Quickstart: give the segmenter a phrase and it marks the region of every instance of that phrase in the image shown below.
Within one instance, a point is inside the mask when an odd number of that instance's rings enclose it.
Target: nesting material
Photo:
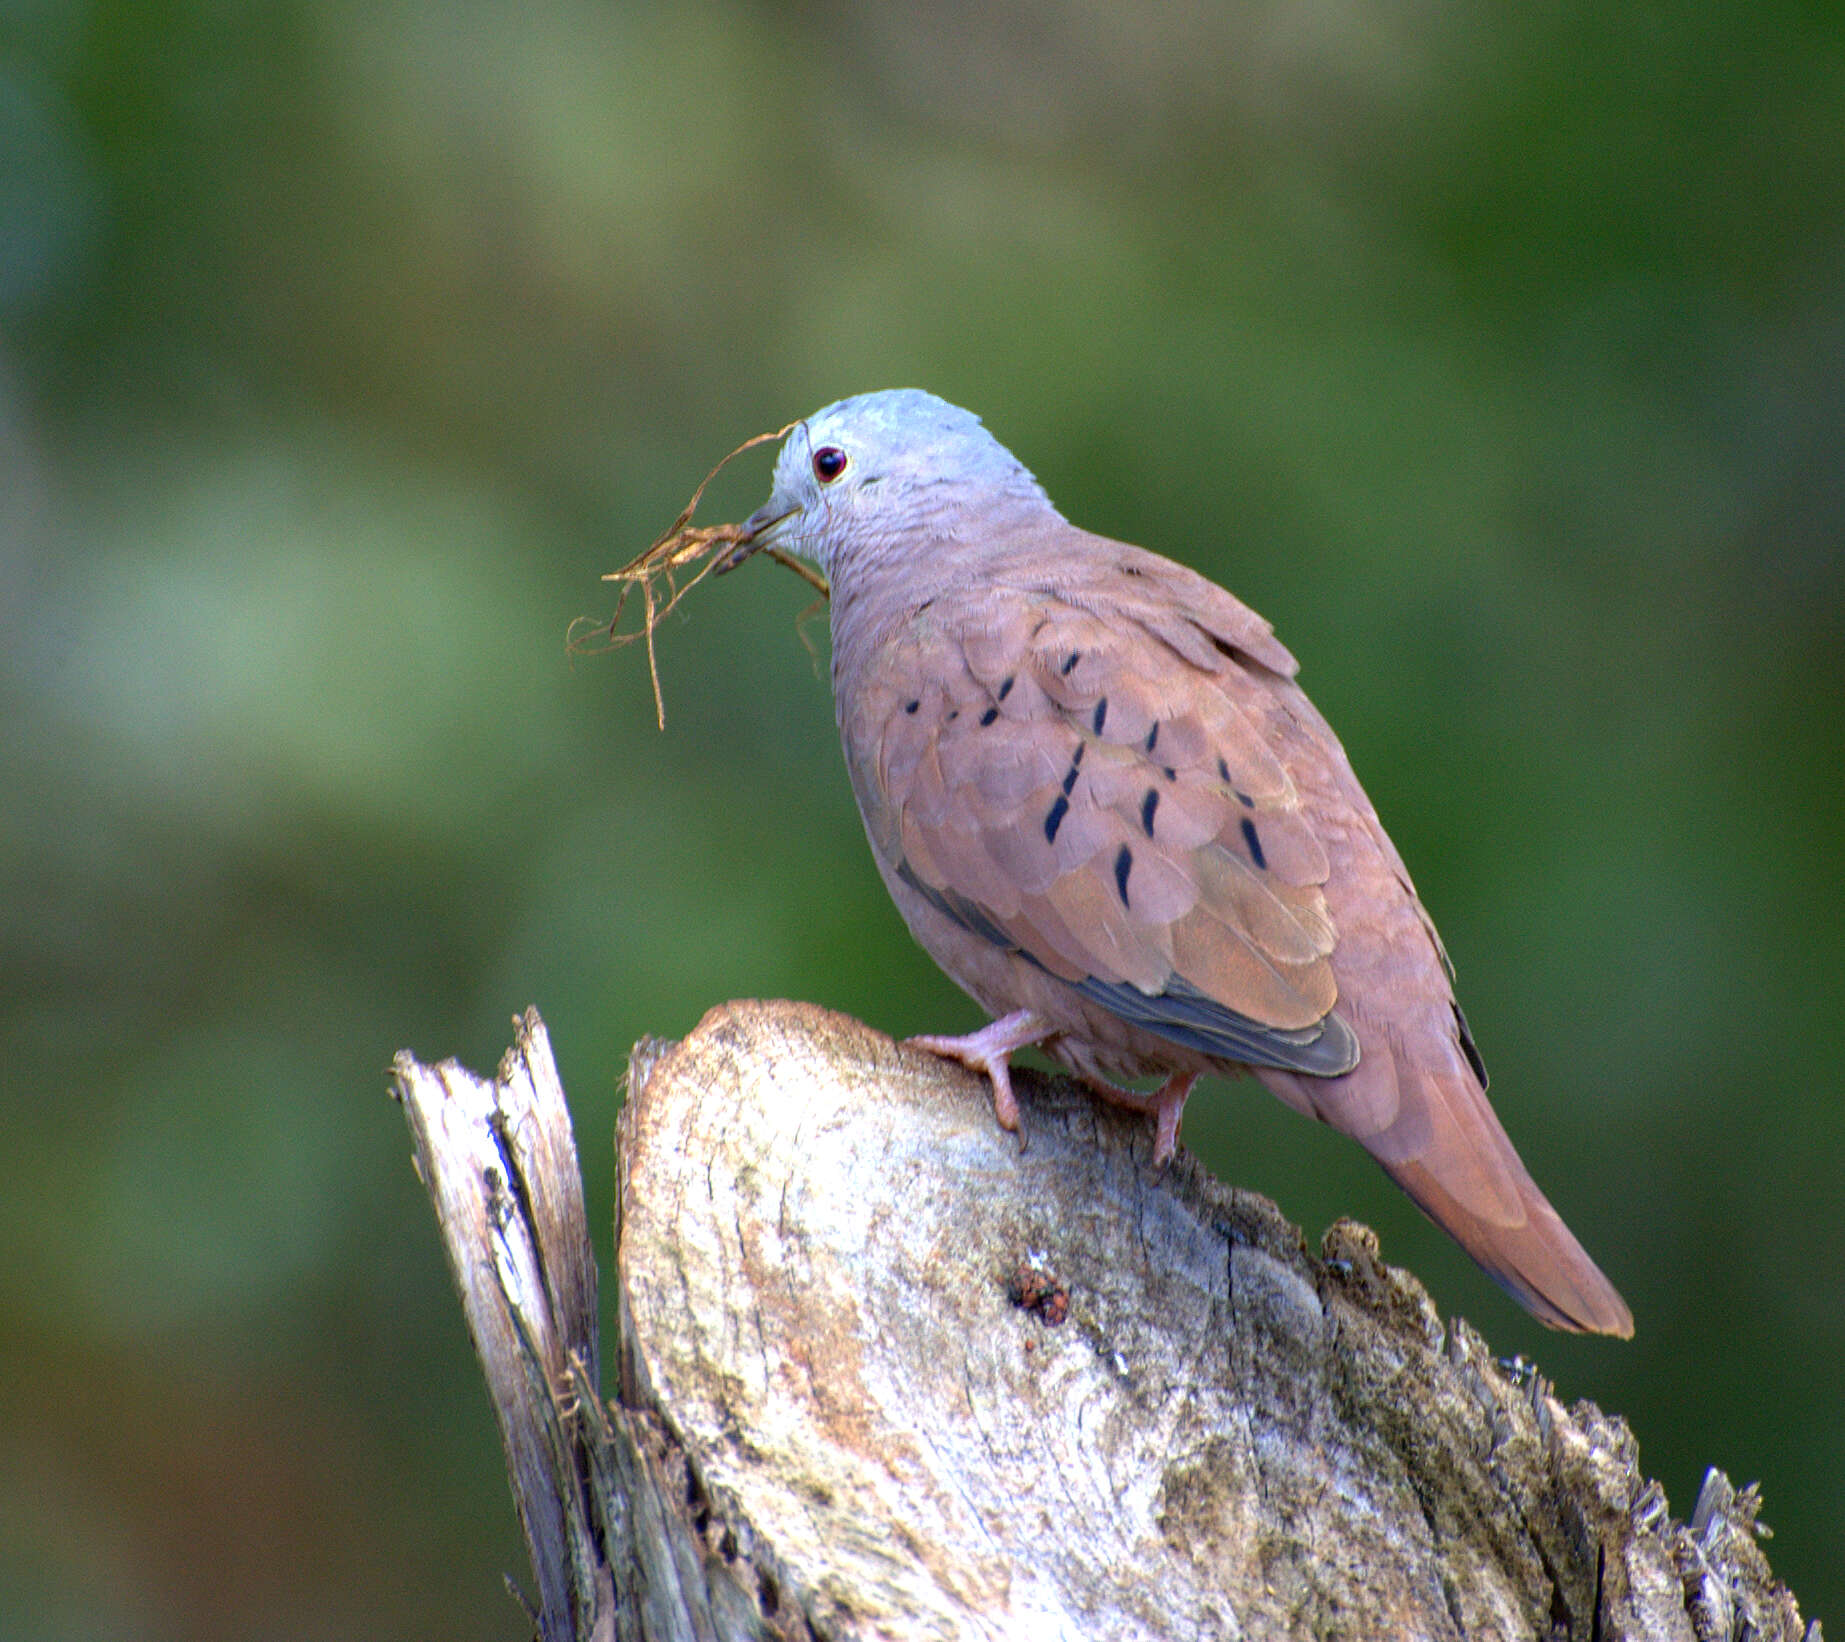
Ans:
[[[601,579],[620,585],[615,614],[605,623],[595,618],[583,617],[572,623],[567,640],[573,653],[618,648],[642,639],[646,648],[657,723],[664,730],[664,707],[655,646],[655,629],[696,585],[715,570],[721,570],[730,551],[746,544],[750,539],[747,525],[731,523],[697,527],[690,523],[708,485],[731,460],[752,448],[784,438],[794,423],[777,430],[758,434],[738,445],[708,472],[676,519],[643,553]],[[762,551],[812,585],[824,599],[829,591],[825,577],[778,548],[766,547]],[[643,617],[639,628],[622,632],[619,627],[630,595],[639,593]]]

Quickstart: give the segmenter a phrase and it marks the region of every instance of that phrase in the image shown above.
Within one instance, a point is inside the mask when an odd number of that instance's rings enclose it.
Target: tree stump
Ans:
[[[685,1041],[638,1046],[620,1124],[617,1286],[619,1389],[607,1404],[595,1394],[594,1275],[585,1333],[581,1252],[558,1248],[556,1204],[577,1193],[573,1150],[506,1143],[524,1132],[569,1133],[541,1025],[530,1014],[495,1086],[399,1056],[397,1076],[484,1360],[539,1578],[538,1628],[545,1637],[1626,1638],[1799,1640],[1801,1617],[1757,1545],[1755,1494],[1711,1472],[1690,1523],[1673,1522],[1623,1423],[1583,1401],[1566,1410],[1535,1369],[1501,1365],[1467,1324],[1444,1325],[1416,1280],[1381,1263],[1372,1233],[1341,1221],[1316,1255],[1267,1199],[1213,1181],[1185,1155],[1154,1171],[1149,1127],[1062,1081],[1018,1074],[1028,1145],[996,1127],[983,1080],[812,1005],[744,1002],[715,1008]],[[554,1228],[524,1241],[567,1274],[553,1282],[502,1251],[528,1205]],[[486,1138],[444,1159],[426,1137],[472,1125]],[[539,1320],[474,1325],[535,1302]],[[519,1115],[547,1084],[552,1117]],[[488,1116],[442,1121],[455,1104]],[[491,1115],[511,1089],[515,1117]]]

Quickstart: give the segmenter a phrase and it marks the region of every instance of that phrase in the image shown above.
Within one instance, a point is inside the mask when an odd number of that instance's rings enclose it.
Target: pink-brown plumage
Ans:
[[[999,1022],[971,1040],[926,1040],[991,1072],[1002,1121],[1013,1114],[1005,1055],[1029,1041],[1092,1082],[1165,1074],[1160,1096],[1107,1093],[1159,1116],[1158,1151],[1170,1150],[1192,1076],[1249,1070],[1286,1103],[1358,1139],[1417,1202],[1533,1313],[1554,1326],[1629,1335],[1629,1311],[1532,1182],[1493,1113],[1438,937],[1336,738],[1295,681],[1296,663],[1265,622],[1223,589],[1175,562],[1073,527],[972,416],[907,391],[841,402],[799,426],[784,448],[771,501],[750,523],[752,538],[812,554],[832,578],[835,704],[848,769],[882,876],[915,937]]]

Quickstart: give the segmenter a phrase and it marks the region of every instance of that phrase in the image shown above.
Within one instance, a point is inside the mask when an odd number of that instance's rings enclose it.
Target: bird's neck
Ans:
[[[999,578],[1033,532],[1062,519],[1034,486],[1032,493],[989,500],[977,517],[961,509],[946,509],[921,521],[911,518],[900,532],[861,535],[832,563],[830,609],[835,683],[852,662],[911,624],[921,609],[949,595],[965,596],[971,589]]]

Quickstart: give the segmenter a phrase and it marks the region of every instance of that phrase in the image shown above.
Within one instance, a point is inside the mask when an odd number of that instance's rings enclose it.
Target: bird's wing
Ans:
[[[933,602],[893,633],[857,673],[840,721],[870,836],[899,877],[967,930],[1018,953],[1108,1009],[1156,1034],[1222,1060],[1330,1076],[1357,1062],[1357,1041],[1334,1010],[1338,990],[1329,960],[1338,938],[1323,892],[1329,864],[1288,770],[1271,748],[1248,702],[1294,666],[1258,617],[1200,579],[1238,614],[1216,637],[1146,575],[1075,576],[1064,567],[1039,581],[1019,577]]]

